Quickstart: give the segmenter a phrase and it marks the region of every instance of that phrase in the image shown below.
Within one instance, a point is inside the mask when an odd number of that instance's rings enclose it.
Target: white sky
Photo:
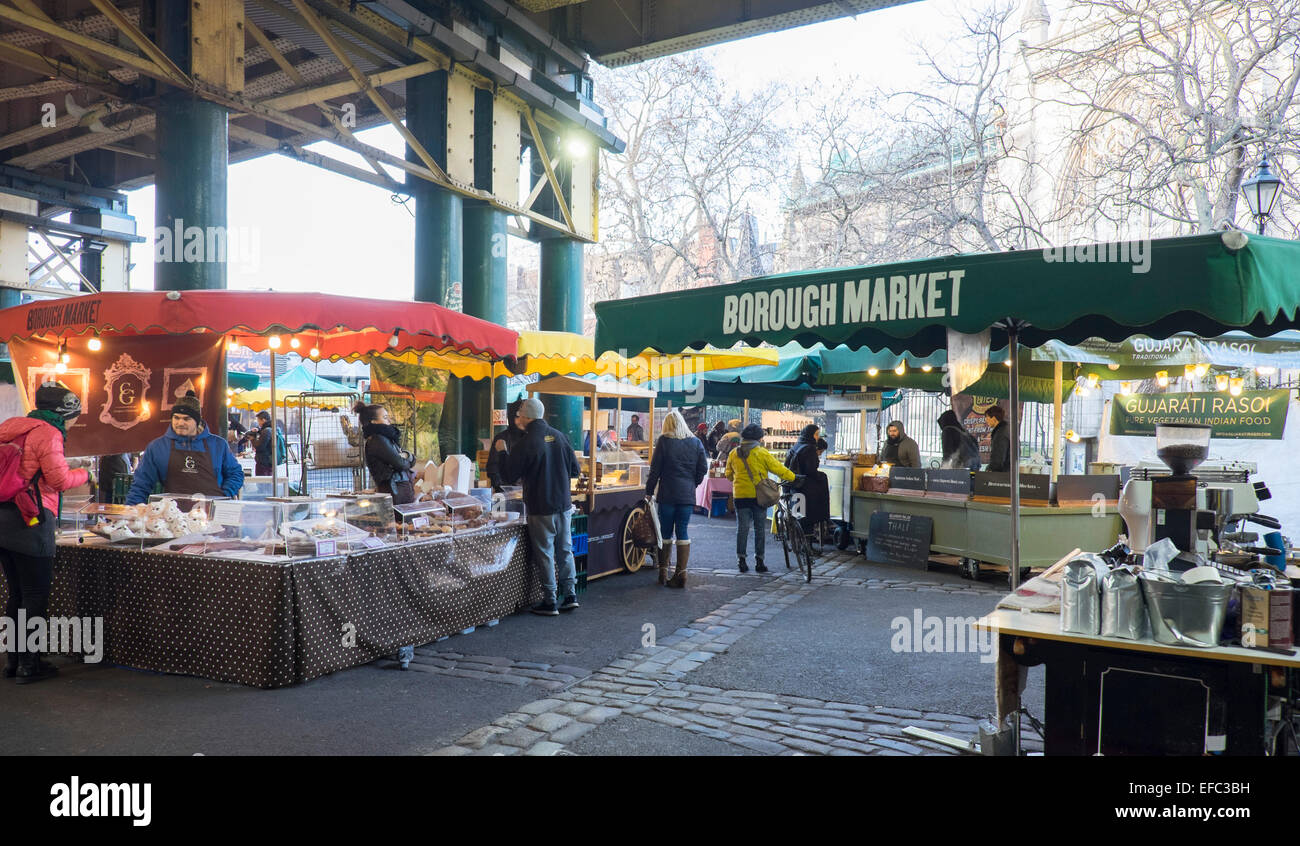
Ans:
[[[228,224],[237,236],[248,233],[256,249],[230,262],[228,288],[315,291],[409,300],[413,290],[413,213],[391,200],[388,191],[273,154],[229,168]],[[945,12],[958,0],[927,0],[917,3],[730,43],[703,50],[736,85],[755,89],[778,82],[803,85],[842,74],[870,74],[875,84],[905,88],[915,83],[916,65],[909,52],[911,43],[920,33],[942,38]],[[154,198],[152,186],[129,194],[129,212],[136,217],[139,234],[152,238]],[[132,289],[153,288],[152,244],[133,248]],[[389,127],[358,133],[362,140],[400,156],[404,153],[399,134]],[[535,264],[536,246],[511,238],[510,264]],[[359,157],[324,143],[312,147],[365,168]]]

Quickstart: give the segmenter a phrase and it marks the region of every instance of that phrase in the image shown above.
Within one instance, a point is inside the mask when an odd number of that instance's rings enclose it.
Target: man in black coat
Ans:
[[[523,403],[522,398],[507,404],[507,426],[495,436],[491,445],[486,468],[486,473],[492,485],[494,491],[501,492],[504,482],[506,457],[514,446],[524,437],[524,433],[514,422],[519,409]],[[498,441],[503,442],[505,449],[501,452],[495,447]]]
[[[579,607],[576,597],[576,566],[572,550],[570,511],[572,507],[570,480],[581,472],[573,449],[565,434],[547,424],[543,418],[544,406],[538,398],[531,397],[521,404],[515,418],[515,425],[523,435],[509,452],[504,440],[495,441],[494,451],[506,454],[504,484],[521,481],[531,543],[543,588],[543,600],[530,611],[543,616],[557,616],[560,610],[569,611]]]
[[[992,428],[990,450],[990,460],[986,470],[990,472],[1009,472],[1011,465],[1011,449],[1009,425],[1005,419],[1005,413],[1001,407],[993,405],[985,413],[987,424]]]

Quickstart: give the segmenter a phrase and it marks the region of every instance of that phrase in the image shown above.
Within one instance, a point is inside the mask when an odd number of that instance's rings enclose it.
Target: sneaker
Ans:
[[[576,598],[576,595],[570,594],[564,598],[563,602],[559,606],[559,611],[570,611],[579,608],[580,605]]]
[[[554,601],[544,601],[533,606],[529,609],[532,613],[543,616],[558,616],[559,612],[556,607]]]
[[[755,568],[755,572],[760,573],[767,573],[768,569],[763,562],[760,560],[756,562]]]

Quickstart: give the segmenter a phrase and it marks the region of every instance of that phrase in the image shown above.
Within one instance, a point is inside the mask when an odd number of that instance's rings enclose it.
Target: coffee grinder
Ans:
[[[1180,551],[1191,553],[1197,552],[1198,527],[1197,478],[1190,472],[1207,458],[1212,427],[1206,425],[1184,424],[1157,424],[1155,433],[1157,457],[1170,469],[1172,475],[1151,479],[1151,505],[1153,542],[1168,537]]]

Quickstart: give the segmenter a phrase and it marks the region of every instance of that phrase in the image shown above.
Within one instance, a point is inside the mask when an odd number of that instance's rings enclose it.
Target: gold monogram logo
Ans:
[[[134,385],[129,382],[124,382],[119,386],[118,397],[119,402],[123,405],[131,405],[134,401],[136,394],[135,395]]]

